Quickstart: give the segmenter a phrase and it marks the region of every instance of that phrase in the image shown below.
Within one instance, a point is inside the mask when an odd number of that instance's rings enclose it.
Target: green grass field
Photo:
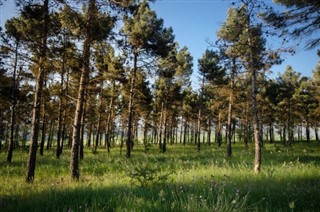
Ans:
[[[15,149],[12,165],[6,163],[6,156],[5,152],[0,152],[0,211],[146,211],[317,211],[320,207],[320,143],[294,143],[292,148],[285,148],[280,144],[266,144],[263,148],[263,159],[262,170],[260,174],[253,174],[252,163],[254,156],[252,143],[247,151],[240,143],[233,146],[233,158],[226,158],[225,147],[218,148],[214,145],[202,147],[202,151],[198,152],[194,146],[168,145],[168,153],[160,153],[157,146],[152,146],[146,155],[142,147],[136,146],[133,152],[132,159],[126,159],[124,155],[120,156],[118,147],[113,148],[110,155],[103,149],[99,149],[98,154],[93,154],[91,150],[86,150],[84,159],[80,164],[81,177],[79,181],[72,181],[69,176],[69,152],[65,150],[61,159],[57,161],[53,150],[45,152],[45,156],[37,156],[36,174],[34,183],[30,184],[25,183],[25,171],[27,150]]]

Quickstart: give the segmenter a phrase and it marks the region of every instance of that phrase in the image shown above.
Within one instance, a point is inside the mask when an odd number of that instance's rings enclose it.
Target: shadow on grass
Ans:
[[[159,185],[154,185],[150,187],[100,186],[86,186],[81,182],[73,182],[77,188],[61,188],[52,186],[50,189],[40,192],[33,192],[32,189],[23,195],[5,195],[0,198],[0,205],[1,211],[126,211],[215,211],[251,210],[286,211],[293,209],[300,211],[314,211],[320,207],[320,203],[318,200],[320,193],[319,189],[320,185],[319,179],[315,177],[287,179],[280,180],[272,178],[268,179],[264,177],[257,176],[248,181],[241,181],[227,178],[219,181],[200,178],[190,183],[167,183]]]

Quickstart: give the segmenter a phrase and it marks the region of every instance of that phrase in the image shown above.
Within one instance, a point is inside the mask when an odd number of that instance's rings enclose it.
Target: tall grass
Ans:
[[[218,148],[214,146],[204,146],[199,153],[194,146],[184,146],[178,145],[168,146],[168,152],[164,154],[159,152],[158,146],[151,146],[147,154],[143,153],[143,147],[135,146],[131,160],[119,155],[118,149],[114,148],[109,155],[104,149],[99,149],[98,154],[93,154],[91,150],[86,150],[85,159],[80,162],[80,171],[81,177],[79,181],[72,181],[69,176],[69,152],[65,151],[61,159],[57,160],[52,151],[45,152],[45,156],[38,156],[35,181],[31,184],[26,184],[24,180],[27,152],[19,149],[15,150],[13,164],[6,164],[5,153],[0,153],[0,211],[243,211],[247,210],[270,211],[287,211],[291,210],[304,211],[316,211],[320,206],[318,199],[320,195],[320,144],[299,142],[289,149],[279,144],[266,144],[263,148],[263,166],[260,174],[253,174],[252,169],[252,162],[254,157],[253,146],[246,149],[240,143],[233,146],[233,158],[227,158],[225,148]]]

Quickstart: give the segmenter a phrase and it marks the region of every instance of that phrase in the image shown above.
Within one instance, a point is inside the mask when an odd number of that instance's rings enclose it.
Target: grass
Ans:
[[[152,146],[147,154],[143,153],[143,148],[136,145],[131,159],[126,159],[124,155],[119,155],[119,148],[113,148],[110,155],[103,149],[99,149],[98,154],[93,154],[88,148],[85,153],[85,159],[80,162],[80,171],[81,177],[79,181],[72,181],[69,176],[69,152],[65,150],[61,159],[57,161],[53,151],[45,152],[45,156],[38,156],[37,161],[35,181],[30,185],[24,182],[27,151],[19,149],[15,150],[12,164],[6,164],[6,156],[4,152],[0,153],[0,211],[7,211],[247,211],[315,211],[320,208],[319,198],[320,194],[320,143],[295,142],[291,148],[284,147],[280,144],[266,144],[263,148],[262,157],[263,161],[261,174],[253,174],[252,162],[254,157],[253,146],[245,150],[242,144],[238,143],[233,146],[233,158],[226,158],[226,147],[219,148],[214,145],[204,147],[199,153],[194,146],[168,145],[168,153],[160,153],[157,146]]]

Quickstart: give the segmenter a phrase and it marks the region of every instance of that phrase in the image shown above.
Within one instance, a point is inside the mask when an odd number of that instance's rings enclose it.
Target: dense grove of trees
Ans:
[[[0,151],[7,151],[7,162],[12,162],[15,148],[30,146],[25,181],[30,182],[34,181],[37,153],[44,155],[44,149],[55,149],[55,155],[58,160],[64,149],[71,149],[70,171],[72,178],[79,179],[79,159],[86,157],[83,153],[84,148],[92,148],[95,153],[102,147],[110,151],[117,146],[126,149],[126,156],[130,157],[135,144],[143,144],[146,152],[150,144],[157,144],[162,152],[166,152],[168,144],[181,143],[181,145],[192,144],[201,152],[201,144],[211,145],[215,143],[219,146],[226,142],[228,158],[232,156],[232,143],[241,141],[246,148],[250,142],[254,142],[255,152],[254,171],[259,172],[261,168],[261,148],[264,142],[273,142],[279,138],[285,145],[290,146],[294,140],[311,140],[312,134],[318,141],[320,86],[320,63],[314,68],[312,77],[305,77],[288,66],[284,72],[274,79],[267,78],[266,74],[272,65],[281,63],[281,54],[284,48],[270,50],[266,47],[267,37],[280,34],[284,36],[292,35],[296,37],[306,32],[319,29],[319,1],[277,1],[291,8],[291,15],[274,12],[261,1],[241,0],[241,4],[230,7],[226,21],[217,33],[219,40],[215,42],[213,50],[206,50],[199,62],[200,89],[196,90],[191,86],[191,77],[193,70],[193,59],[187,47],[180,47],[174,39],[173,29],[163,27],[163,21],[151,10],[147,1],[119,0],[102,1],[98,0],[77,1],[31,0],[16,2],[21,14],[6,21],[5,29],[1,29],[0,108]],[[316,38],[308,41],[306,47],[316,47],[320,40]],[[271,31],[265,24],[275,25],[278,31]],[[304,29],[300,17],[305,19],[306,25]],[[260,8],[265,8],[263,15]]]

